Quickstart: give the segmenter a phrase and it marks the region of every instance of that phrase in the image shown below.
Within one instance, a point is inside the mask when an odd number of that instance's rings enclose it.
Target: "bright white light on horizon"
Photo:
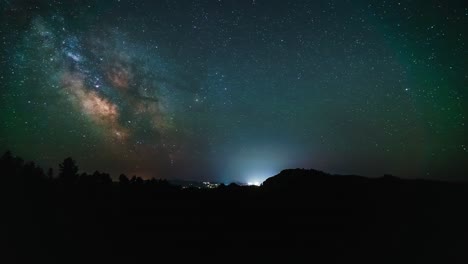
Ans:
[[[262,183],[258,181],[255,181],[251,182],[247,182],[247,185],[252,186],[260,186],[261,184]]]
[[[270,177],[275,175],[275,173],[264,170],[265,171],[260,172],[258,171],[250,174],[250,176],[246,177],[246,184],[249,186],[261,186],[264,181]]]

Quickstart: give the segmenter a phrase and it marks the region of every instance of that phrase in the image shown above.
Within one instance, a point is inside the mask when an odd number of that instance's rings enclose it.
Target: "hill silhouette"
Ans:
[[[379,178],[369,178],[352,175],[333,175],[315,170],[289,169],[269,178],[260,186],[221,185],[215,189],[182,188],[163,179],[144,179],[134,176],[119,175],[119,181],[113,181],[109,174],[97,171],[91,174],[79,173],[79,167],[72,158],[64,159],[56,176],[52,169],[45,172],[34,163],[28,162],[7,152],[0,158],[2,225],[1,247],[6,263],[112,263],[157,262],[170,255],[173,263],[181,261],[182,254],[191,259],[205,259],[213,252],[227,254],[219,260],[242,258],[246,252],[261,252],[261,259],[279,261],[283,255],[288,263],[302,262],[339,263],[352,261],[386,263],[464,263],[468,238],[466,205],[468,200],[468,186],[464,183],[454,183],[419,180],[405,180],[389,175]]]

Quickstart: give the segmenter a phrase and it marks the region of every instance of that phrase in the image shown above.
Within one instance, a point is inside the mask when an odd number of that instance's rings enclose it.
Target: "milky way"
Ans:
[[[463,165],[468,161],[467,120],[466,3],[455,1],[434,4],[424,1],[229,1],[79,1],[1,1],[1,42],[0,147],[37,162],[45,167],[54,166],[66,156],[74,156],[83,171],[109,171],[115,178],[121,173],[146,177],[200,179],[227,181],[260,181],[286,168],[296,167],[313,168],[339,173],[351,173],[377,177],[386,172],[404,177],[449,178],[459,179],[466,172]]]
[[[177,109],[177,105],[173,105],[170,98],[163,94],[170,92],[175,95],[179,89],[182,93],[192,93],[193,87],[186,88],[183,84],[178,84],[172,80],[188,78],[177,76],[177,69],[161,62],[156,52],[149,57],[145,50],[149,47],[137,42],[129,42],[122,33],[112,29],[99,31],[100,34],[91,31],[80,34],[70,32],[66,27],[65,18],[58,15],[46,18],[37,15],[31,22],[31,26],[22,35],[22,50],[16,56],[35,56],[39,58],[23,60],[19,66],[20,70],[26,68],[40,71],[41,77],[39,84],[53,96],[59,95],[55,100],[65,101],[64,107],[61,111],[78,115],[81,122],[91,122],[93,130],[98,132],[98,139],[107,142],[112,146],[105,155],[123,155],[122,160],[130,160],[137,165],[130,172],[153,176],[159,170],[169,173],[168,169],[183,155],[177,146],[184,134],[173,126],[173,110]],[[144,164],[154,171],[148,172],[149,168],[139,169],[138,163]],[[183,102],[183,96],[179,96],[179,102]],[[90,146],[90,151],[97,146]],[[37,65],[39,59],[42,65]]]

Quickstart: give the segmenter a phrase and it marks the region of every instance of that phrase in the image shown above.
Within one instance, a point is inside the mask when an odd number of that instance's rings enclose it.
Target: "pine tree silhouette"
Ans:
[[[65,182],[69,183],[73,183],[77,180],[78,176],[77,173],[79,169],[75,162],[71,157],[67,157],[60,165],[59,163],[59,178]]]

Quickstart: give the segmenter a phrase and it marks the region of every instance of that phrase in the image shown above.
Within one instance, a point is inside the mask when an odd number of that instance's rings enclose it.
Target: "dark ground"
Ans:
[[[354,262],[391,263],[468,263],[468,184],[416,180],[402,180],[390,176],[374,179],[355,176],[329,175],[315,170],[287,170],[269,179],[260,187],[223,186],[216,189],[181,189],[162,181],[142,181],[134,179],[124,183],[111,182],[98,175],[77,177],[71,182],[66,177],[50,179],[36,176],[38,172],[23,165],[16,167],[7,163],[4,156],[2,160],[1,209],[1,234],[2,263],[95,263],[174,262],[208,260],[219,262],[252,262],[256,259],[285,263],[345,263]]]

